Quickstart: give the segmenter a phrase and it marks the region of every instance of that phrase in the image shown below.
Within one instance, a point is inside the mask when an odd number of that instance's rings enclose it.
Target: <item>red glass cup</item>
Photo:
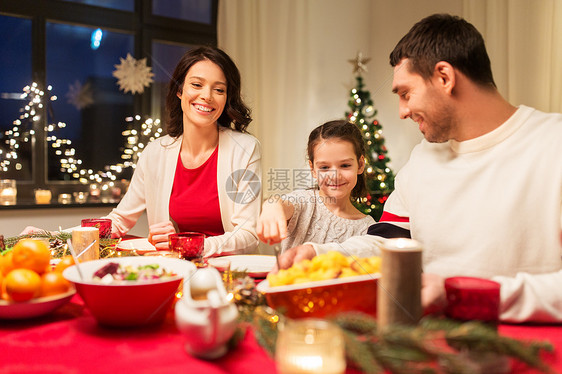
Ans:
[[[196,264],[202,264],[202,261],[205,235],[197,232],[180,232],[182,233],[170,234],[169,237],[169,250],[178,253],[178,257],[194,262]]]
[[[111,238],[112,227],[112,223],[111,219],[103,218],[93,218],[89,219],[81,219],[81,227],[94,227],[98,228],[99,232],[99,238]]]
[[[499,320],[500,296],[500,283],[486,279],[470,277],[452,277],[446,279],[444,284],[448,303],[445,312],[446,316],[451,318],[465,321],[472,320],[477,320],[493,324],[497,324]]]

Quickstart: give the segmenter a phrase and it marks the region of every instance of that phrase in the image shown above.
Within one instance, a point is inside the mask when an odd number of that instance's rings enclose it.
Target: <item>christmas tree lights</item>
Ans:
[[[365,64],[371,59],[361,57],[361,53],[358,53],[357,58],[348,61],[353,64],[356,82],[355,87],[351,89],[348,104],[350,111],[346,113],[346,117],[349,122],[356,124],[361,131],[367,148],[365,171],[365,178],[367,186],[368,195],[355,200],[354,205],[365,214],[369,214],[378,220],[382,214],[384,204],[394,188],[394,173],[388,165],[390,160],[387,156],[387,150],[381,124],[376,118],[377,111],[374,107],[370,92],[365,87],[361,73],[368,71]]]

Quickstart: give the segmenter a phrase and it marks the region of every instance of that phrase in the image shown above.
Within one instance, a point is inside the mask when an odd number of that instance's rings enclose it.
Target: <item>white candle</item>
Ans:
[[[79,257],[79,261],[87,261],[92,260],[99,259],[99,232],[98,228],[94,227],[78,227],[73,229],[72,234],[72,245],[76,254],[78,255],[93,241],[95,241],[94,245],[81,255]]]

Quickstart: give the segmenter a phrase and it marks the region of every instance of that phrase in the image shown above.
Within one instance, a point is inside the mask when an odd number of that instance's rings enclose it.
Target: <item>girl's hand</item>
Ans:
[[[283,205],[279,200],[275,202],[266,202],[263,204],[262,211],[257,223],[257,234],[259,239],[264,242],[270,244],[275,244],[280,242],[287,237],[287,217],[286,217]]]
[[[151,244],[155,246],[157,250],[169,250],[168,240],[168,236],[176,232],[172,222],[170,221],[165,221],[154,224],[149,227],[149,231],[148,240]]]

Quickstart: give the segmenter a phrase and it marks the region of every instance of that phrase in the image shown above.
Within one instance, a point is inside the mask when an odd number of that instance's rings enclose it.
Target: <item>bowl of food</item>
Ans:
[[[97,260],[80,263],[79,268],[75,265],[64,270],[63,275],[67,280],[73,283],[78,293],[98,323],[102,325],[117,327],[128,327],[154,324],[162,321],[173,302],[182,280],[195,272],[196,268],[191,262],[175,258],[157,257],[122,257]]]
[[[347,257],[338,252],[329,252],[311,259],[300,262],[285,270],[281,270],[276,274],[269,274],[266,280],[260,283],[256,288],[264,294],[269,306],[282,311],[290,318],[321,318],[337,314],[342,312],[357,311],[376,316],[377,282],[380,277],[380,257],[358,258]]]

